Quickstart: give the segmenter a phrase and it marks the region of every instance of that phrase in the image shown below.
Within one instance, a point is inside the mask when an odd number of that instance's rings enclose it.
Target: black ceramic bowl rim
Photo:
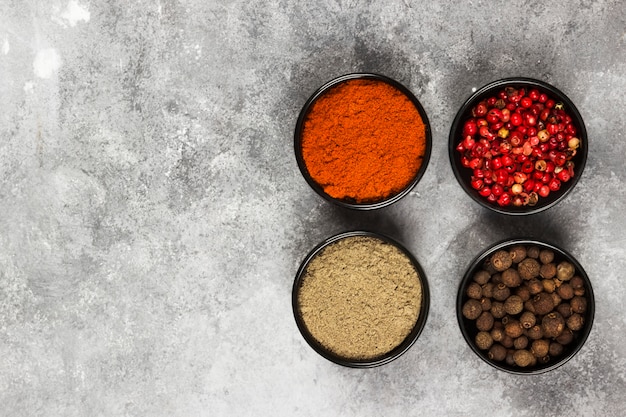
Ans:
[[[582,175],[586,163],[588,151],[588,138],[583,119],[575,105],[562,91],[547,83],[536,79],[519,77],[497,80],[486,85],[475,92],[466,100],[454,119],[450,132],[448,149],[451,165],[456,178],[463,189],[472,199],[484,207],[499,213],[511,215],[526,215],[538,213],[554,206],[564,199],[576,185]],[[577,136],[582,141],[573,160],[575,164],[575,175],[556,192],[551,192],[547,198],[540,198],[538,205],[530,207],[515,207],[511,205],[502,208],[496,204],[491,204],[474,189],[470,185],[471,170],[460,165],[461,155],[455,148],[459,141],[465,120],[470,117],[471,108],[481,100],[493,95],[507,86],[514,86],[530,88],[535,88],[550,95],[556,101],[562,101],[566,111],[572,118],[573,123],[577,129]]]
[[[312,189],[323,198],[342,207],[357,210],[371,210],[386,207],[398,201],[411,192],[421,179],[427,167],[430,157],[432,145],[432,135],[429,121],[426,113],[420,102],[408,88],[395,80],[383,75],[372,73],[351,73],[336,78],[328,82],[313,93],[303,106],[298,118],[294,135],[294,149],[298,166],[303,176]],[[421,165],[412,181],[400,192],[383,200],[374,202],[358,203],[335,198],[328,195],[318,183],[313,180],[308,172],[302,156],[301,136],[306,118],[311,107],[318,98],[337,85],[353,79],[368,79],[382,81],[394,87],[407,96],[416,107],[425,126],[425,137],[426,145]]]
[[[315,247],[305,258],[298,269],[294,282],[292,292],[292,307],[295,320],[298,328],[305,340],[318,354],[336,364],[353,368],[371,368],[386,364],[396,359],[405,353],[416,341],[420,335],[426,323],[429,309],[430,298],[427,280],[423,270],[414,256],[399,242],[385,235],[368,231],[351,231],[338,234],[326,239]],[[403,342],[389,352],[376,358],[365,360],[359,360],[347,359],[337,355],[322,346],[309,332],[300,315],[299,310],[298,295],[304,275],[309,264],[321,251],[330,245],[344,239],[352,237],[371,237],[379,239],[398,248],[406,255],[413,265],[418,275],[422,288],[422,297],[419,315],[413,328]]]
[[[537,240],[521,238],[517,238],[499,242],[488,248],[474,259],[467,270],[459,286],[457,295],[456,306],[457,319],[461,332],[467,343],[477,356],[494,368],[513,374],[522,375],[536,375],[553,370],[563,365],[576,355],[585,343],[591,331],[595,314],[595,299],[591,283],[587,274],[578,261],[569,253],[565,250],[552,244]],[[476,348],[473,337],[476,332],[468,329],[472,321],[465,318],[462,313],[462,307],[467,298],[465,294],[465,288],[473,279],[473,275],[486,259],[498,250],[507,248],[519,244],[528,246],[533,245],[543,248],[555,251],[556,258],[561,257],[572,263],[576,267],[577,275],[582,278],[585,284],[587,304],[587,310],[584,314],[585,321],[584,326],[579,332],[575,342],[557,362],[526,368],[513,367],[506,364],[492,361],[487,357],[487,352]]]

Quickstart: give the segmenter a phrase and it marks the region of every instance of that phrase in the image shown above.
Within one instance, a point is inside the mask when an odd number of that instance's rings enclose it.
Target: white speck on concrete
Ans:
[[[477,88],[475,87],[473,87],[472,90],[472,92],[476,92]]]
[[[10,50],[10,46],[9,42],[7,38],[5,38],[2,47],[2,52],[5,56],[6,55],[8,54]]]
[[[34,86],[33,82],[29,82],[31,81],[25,83],[23,88],[24,92],[28,93],[32,93],[34,88]]]
[[[90,20],[90,13],[86,7],[82,6],[75,0],[70,0],[67,5],[65,9],[57,16],[53,16],[52,20],[66,27],[69,26],[73,27],[77,25],[80,21],[87,22]]]
[[[55,49],[51,48],[47,48],[38,51],[36,55],[33,63],[33,67],[34,73],[37,77],[45,79],[49,79],[60,68],[61,64],[61,59],[59,55]]]

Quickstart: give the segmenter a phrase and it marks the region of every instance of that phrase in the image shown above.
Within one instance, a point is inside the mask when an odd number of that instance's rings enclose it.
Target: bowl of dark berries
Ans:
[[[562,92],[550,84],[538,80],[526,78],[509,78],[492,82],[473,93],[462,106],[455,118],[449,135],[449,155],[455,176],[466,193],[483,206],[500,213],[512,215],[523,215],[537,213],[556,205],[572,190],[580,178],[586,162],[588,149],[587,135],[583,119],[572,101]]]
[[[591,331],[595,309],[594,296],[590,280],[582,267],[576,259],[564,250],[552,244],[528,239],[515,239],[498,243],[486,250],[472,262],[460,284],[457,297],[457,318],[462,334],[473,351],[482,359],[495,368],[516,374],[538,374],[552,370],[566,363],[581,349]]]

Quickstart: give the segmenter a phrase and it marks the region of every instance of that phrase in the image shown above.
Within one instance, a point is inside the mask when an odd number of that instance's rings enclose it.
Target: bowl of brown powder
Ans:
[[[319,354],[329,360],[340,365],[357,368],[368,368],[388,363],[405,353],[418,338],[426,322],[429,305],[429,293],[425,274],[416,259],[398,242],[386,236],[366,231],[354,231],[340,234],[327,239],[312,250],[301,264],[294,282],[292,296],[293,311],[297,325],[306,342]]]

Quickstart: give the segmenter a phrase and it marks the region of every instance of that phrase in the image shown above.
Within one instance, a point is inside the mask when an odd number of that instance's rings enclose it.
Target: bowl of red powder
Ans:
[[[299,168],[309,185],[326,200],[347,208],[361,210],[378,209],[392,204],[408,194],[419,181],[426,170],[432,146],[431,131],[426,113],[419,101],[406,87],[394,80],[378,74],[357,73],[341,76],[325,84],[314,93],[304,105],[296,124],[294,147]]]

